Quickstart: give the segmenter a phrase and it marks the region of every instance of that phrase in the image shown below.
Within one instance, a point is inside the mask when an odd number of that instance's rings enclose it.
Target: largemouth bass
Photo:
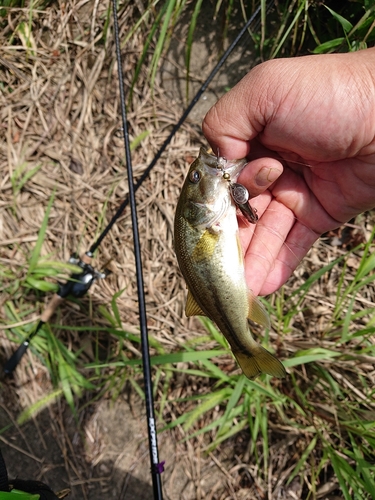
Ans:
[[[188,293],[185,311],[187,316],[204,315],[214,321],[229,343],[233,353],[245,375],[251,380],[261,373],[266,373],[276,377],[285,377],[285,369],[281,362],[253,339],[249,326],[248,319],[269,327],[269,317],[263,306],[246,285],[243,254],[239,238],[235,204],[229,191],[246,163],[246,159],[230,161],[211,155],[201,148],[198,158],[192,163],[182,189],[176,210],[174,234],[176,253],[180,269],[187,283]]]

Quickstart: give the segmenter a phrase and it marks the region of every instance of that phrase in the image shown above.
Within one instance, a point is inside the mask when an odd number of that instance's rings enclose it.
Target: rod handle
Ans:
[[[29,345],[29,341],[25,340],[18,348],[4,365],[4,372],[7,374],[11,374],[14,370],[27,350],[27,349]]]

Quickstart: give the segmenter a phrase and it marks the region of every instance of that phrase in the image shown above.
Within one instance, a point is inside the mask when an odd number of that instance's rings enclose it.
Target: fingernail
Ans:
[[[266,167],[263,167],[258,173],[255,179],[256,183],[260,186],[267,186],[273,182],[277,180],[281,173],[278,169]]]

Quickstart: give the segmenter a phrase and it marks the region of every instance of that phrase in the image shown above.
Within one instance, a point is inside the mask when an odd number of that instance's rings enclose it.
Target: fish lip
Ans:
[[[235,181],[242,170],[248,162],[246,158],[239,159],[235,160],[227,160],[223,157],[218,157],[214,155],[209,153],[202,147],[200,149],[199,156],[203,162],[206,168],[207,166],[210,170],[212,176],[212,170],[216,171],[215,176],[221,176],[225,173],[229,173],[232,181]]]
[[[217,157],[209,153],[202,147],[201,147],[199,152],[199,156],[205,165],[212,168],[217,169],[218,163]]]
[[[234,182],[236,181],[239,175],[248,162],[246,158],[242,158],[244,159],[226,161],[228,162],[224,170],[225,173],[229,173],[231,178],[231,181]]]

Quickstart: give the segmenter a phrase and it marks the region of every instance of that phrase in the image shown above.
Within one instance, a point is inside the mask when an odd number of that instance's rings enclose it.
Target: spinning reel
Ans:
[[[43,312],[35,329],[22,343],[10,358],[4,365],[4,373],[11,374],[17,366],[27,350],[32,339],[46,322],[48,322],[55,312],[58,306],[68,297],[81,298],[86,294],[94,282],[101,279],[105,279],[111,272],[107,268],[100,272],[94,269],[91,264],[93,256],[92,252],[88,250],[81,258],[75,253],[69,258],[69,263],[79,266],[82,271],[71,275],[69,279],[63,284],[59,284],[59,290],[54,295],[44,311]]]

